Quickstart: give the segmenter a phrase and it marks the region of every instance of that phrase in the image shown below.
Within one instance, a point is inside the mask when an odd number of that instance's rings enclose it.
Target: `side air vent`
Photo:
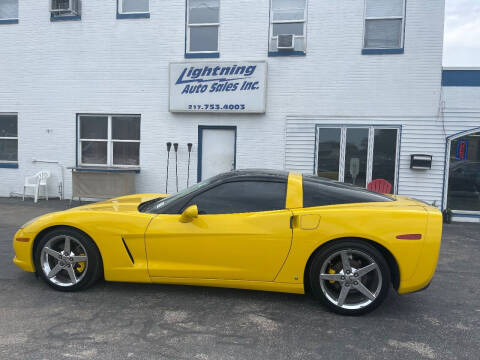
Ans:
[[[133,264],[134,264],[134,260],[132,255],[124,239],[122,237],[122,241],[126,251],[132,263]]]

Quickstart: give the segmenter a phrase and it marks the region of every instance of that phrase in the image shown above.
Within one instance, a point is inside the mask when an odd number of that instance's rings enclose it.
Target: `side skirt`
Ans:
[[[274,282],[251,281],[237,280],[209,279],[176,278],[162,277],[152,277],[151,279],[152,283],[171,284],[183,285],[204,286],[215,287],[234,288],[250,290],[254,290],[278,292],[301,294],[305,293],[303,284],[297,284]]]

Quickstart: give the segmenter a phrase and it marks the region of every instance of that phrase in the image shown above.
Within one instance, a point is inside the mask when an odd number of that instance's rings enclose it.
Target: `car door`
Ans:
[[[188,223],[179,222],[181,214],[161,214],[154,218],[147,229],[145,238],[150,277],[168,277],[209,279],[273,281],[280,270],[288,254],[292,239],[292,231],[290,227],[291,212],[285,208],[286,182],[257,181],[235,181],[223,183],[207,190],[190,199],[183,209],[191,205],[198,205],[199,217]]]

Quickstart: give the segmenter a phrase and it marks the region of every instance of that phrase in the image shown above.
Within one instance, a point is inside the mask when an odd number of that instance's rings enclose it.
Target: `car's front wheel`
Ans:
[[[372,311],[384,300],[391,286],[390,269],[382,254],[374,246],[359,240],[346,240],[332,243],[315,254],[311,264],[309,276],[311,288],[314,296],[318,299],[327,307],[334,312],[346,315],[359,315]]]
[[[90,238],[81,232],[70,228],[59,228],[48,233],[42,237],[36,247],[34,260],[37,272],[44,281],[56,290],[65,291],[75,291],[87,288],[93,284],[100,277],[102,268],[100,255],[96,246]]]

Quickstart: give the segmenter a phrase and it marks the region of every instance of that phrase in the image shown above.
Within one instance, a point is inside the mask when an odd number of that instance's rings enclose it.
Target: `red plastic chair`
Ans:
[[[392,186],[387,180],[383,179],[375,179],[368,184],[367,188],[368,190],[383,194],[388,194],[392,191]]]

